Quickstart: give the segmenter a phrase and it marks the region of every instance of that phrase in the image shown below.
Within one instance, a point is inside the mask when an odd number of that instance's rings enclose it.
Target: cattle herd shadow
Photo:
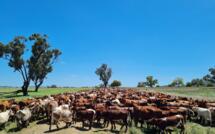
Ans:
[[[8,130],[9,133],[13,132],[17,132],[22,130],[21,129],[16,127],[17,128],[12,128]]]
[[[63,127],[61,128],[60,128],[56,129],[58,128],[54,129],[45,131],[44,133],[51,133],[56,132],[67,128]]]
[[[36,125],[37,124],[48,124],[49,126],[49,123],[47,119],[44,119],[37,121]]]

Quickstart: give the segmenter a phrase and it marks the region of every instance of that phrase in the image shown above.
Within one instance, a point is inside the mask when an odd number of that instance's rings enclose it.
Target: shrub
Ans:
[[[120,87],[121,86],[121,82],[117,80],[114,80],[111,84],[110,86],[113,87]]]

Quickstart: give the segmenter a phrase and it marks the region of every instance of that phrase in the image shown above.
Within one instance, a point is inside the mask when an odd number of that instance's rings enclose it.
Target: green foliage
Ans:
[[[138,87],[145,87],[145,85],[146,87],[145,82],[138,82],[137,88]]]
[[[59,50],[55,49],[50,50],[50,47],[47,41],[47,36],[45,35],[42,36],[38,34],[34,34],[29,37],[29,40],[34,41],[34,43],[32,46],[32,56],[30,57],[29,64],[29,75],[32,81],[34,82],[35,86],[35,90],[37,91],[38,89],[42,84],[48,73],[52,72],[53,68],[52,66],[54,62],[61,53]]]
[[[187,83],[186,86],[188,87],[197,86],[195,87],[205,86],[205,84],[204,80],[200,79],[196,78],[198,79],[193,79],[192,81]]]
[[[95,72],[100,78],[100,80],[102,80],[105,88],[106,87],[107,87],[109,79],[111,78],[112,73],[112,69],[110,68],[108,68],[107,64],[102,64],[101,67],[97,68]]]
[[[0,42],[0,59],[4,54],[5,47],[4,44]]]
[[[8,60],[8,66],[14,69],[14,71],[16,71],[20,73],[23,79],[23,85],[22,87],[23,95],[28,95],[27,89],[28,89],[30,83],[30,79],[28,73],[27,74],[28,70],[27,65],[27,60],[24,59],[24,54],[26,50],[26,44],[25,44],[27,40],[26,38],[22,36],[17,36],[19,37],[16,37],[10,42],[6,45],[2,47],[2,44],[1,47],[1,58]]]
[[[158,85],[158,80],[153,78],[153,76],[147,76],[146,78],[146,82],[138,82],[137,88],[138,87],[151,87],[152,88],[156,86],[156,87],[160,85]]]
[[[184,86],[184,82],[182,78],[177,78],[174,80],[173,81],[169,86],[172,87],[180,87]]]
[[[120,87],[121,85],[121,81],[115,80],[111,83],[111,85],[109,86],[114,87]]]
[[[57,85],[54,85],[54,84],[50,86],[47,86],[47,88],[57,88]]]
[[[153,78],[153,76],[147,76],[146,79],[145,85],[149,87],[154,87],[157,83],[158,85],[158,80]]]
[[[59,50],[55,49],[50,49],[50,47],[47,42],[47,36],[45,35],[42,36],[38,34],[33,34],[28,38],[21,36],[16,37],[10,42],[6,45],[1,44],[0,42],[0,58],[4,58],[4,59],[8,60],[8,65],[16,71],[20,73],[22,77],[23,81],[22,92],[23,90],[23,95],[28,95],[28,89],[31,79],[35,84],[36,88],[39,88],[43,82],[48,73],[50,73],[53,69],[52,70],[52,65],[56,59],[61,53]],[[25,45],[29,42],[33,42],[31,54],[26,54],[29,52],[27,46],[29,45]]]
[[[215,86],[215,68],[210,68],[209,70],[209,74],[203,77],[203,79],[207,82],[207,86]]]
[[[147,76],[146,78],[146,82],[139,82],[137,86],[138,87],[152,87],[150,88],[157,86],[158,82],[158,80],[153,78],[153,76]]]

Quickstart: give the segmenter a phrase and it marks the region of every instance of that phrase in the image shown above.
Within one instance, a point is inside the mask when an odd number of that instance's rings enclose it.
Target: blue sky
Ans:
[[[64,53],[55,65],[53,73],[49,75],[44,85],[56,84],[62,86],[93,86],[101,83],[95,73],[95,69],[103,63],[107,63],[113,70],[113,74],[111,81],[114,79],[121,80],[124,86],[136,86],[139,81],[143,81],[147,75],[152,75],[159,80],[161,85],[170,83],[175,77],[182,77],[186,81],[193,79],[191,78],[201,77],[207,73],[208,68],[215,66],[214,58],[215,42],[215,1],[211,0],[134,0],[66,0],[21,0],[17,1],[13,0],[0,0],[0,41],[7,44],[14,36],[21,35],[28,36],[32,33],[48,34],[50,43],[53,48],[58,48]],[[22,83],[20,75],[7,66],[7,62],[0,60],[0,86],[20,86]]]

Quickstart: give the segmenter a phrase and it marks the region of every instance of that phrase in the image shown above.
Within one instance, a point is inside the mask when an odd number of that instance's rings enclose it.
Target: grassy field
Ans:
[[[172,95],[181,96],[190,97],[198,99],[215,100],[215,87],[186,87],[175,88],[171,87],[160,87],[158,88],[154,88],[152,89],[148,88],[147,91],[159,92]],[[146,90],[146,88],[136,88],[142,90]]]
[[[24,97],[23,98],[22,93],[17,94],[17,95],[12,92],[19,90],[15,88],[0,88],[0,100],[11,99],[11,98],[14,99],[19,100],[27,98],[38,97],[44,96],[46,95],[50,95],[62,93],[71,92],[77,92],[82,90],[86,90],[86,88],[43,88],[39,89],[38,93],[37,91],[36,93],[33,89],[29,89],[29,96]]]
[[[204,99],[215,100],[215,88],[199,87],[195,87],[197,88],[162,88],[146,89],[148,90],[146,91],[160,92],[173,95],[191,97],[199,99]],[[42,89],[41,89],[37,92],[33,92],[33,90],[30,90],[29,95],[27,98],[33,97],[37,97],[46,95],[63,93],[66,92],[76,92],[78,91],[85,90],[88,88],[44,88]],[[186,134],[215,134],[215,128],[213,127],[207,127],[199,125],[199,124],[188,122],[186,125]],[[18,89],[12,89],[6,88],[8,89],[0,89],[0,99],[5,99],[14,98],[18,100],[26,98],[27,97],[20,96],[23,94],[18,94],[18,96],[13,96],[9,93]],[[149,134],[154,133],[154,130],[148,130],[144,128],[142,128],[130,127],[128,133],[133,134]],[[12,134],[14,129],[15,131],[15,123],[8,123],[6,129],[2,131],[0,131],[0,133],[6,133],[11,132]],[[35,122],[32,122],[30,128],[26,129],[30,129],[34,128],[37,126]],[[145,88],[137,88],[137,90],[146,90]],[[23,134],[21,130],[18,134]],[[89,131],[89,133],[94,133],[96,132]],[[62,130],[62,133],[64,133],[64,130]],[[178,132],[173,133],[177,134]]]

